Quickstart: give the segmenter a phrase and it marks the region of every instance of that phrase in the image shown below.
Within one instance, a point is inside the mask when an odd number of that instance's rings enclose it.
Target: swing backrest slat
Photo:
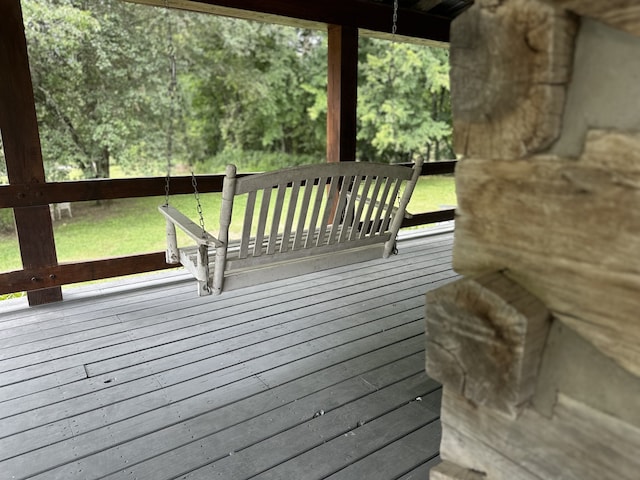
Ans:
[[[276,250],[279,235],[282,235],[282,238],[285,238],[284,232],[281,233],[279,228],[283,207],[287,185],[278,184],[276,202],[273,209],[272,216],[271,229],[269,233],[269,240],[267,250],[267,255],[272,255]]]
[[[376,205],[375,206],[375,201],[368,201],[366,207],[366,212],[365,216],[363,220],[363,226],[360,230],[359,238],[362,239],[372,232],[371,226],[371,222]],[[366,197],[369,199],[375,199],[379,198],[380,190],[382,185],[384,181],[384,177],[379,176],[374,179],[374,187],[370,197]]]
[[[344,224],[347,228],[342,228],[339,234],[338,242],[343,243],[349,238],[350,233],[357,229],[353,228],[354,223],[354,215],[358,198],[358,193],[362,177],[359,175],[353,176],[353,182],[349,190],[347,197],[347,203],[344,210],[345,212]]]
[[[306,187],[314,190],[314,199],[313,206],[305,240],[304,248],[310,248],[314,242],[314,238],[313,234],[316,230],[318,219],[323,202],[325,190],[322,186],[326,186],[326,177],[320,177],[316,186],[312,183]]]
[[[298,199],[301,182],[299,180],[293,182],[290,195],[285,222],[283,232],[283,239],[291,239],[293,222],[296,212],[298,209]],[[280,247],[280,252],[283,253],[290,249],[291,241],[282,241]]]
[[[244,222],[242,228],[242,233],[239,254],[239,258],[246,258],[249,253],[251,228],[255,207],[257,192],[255,191],[248,192],[244,218]]]
[[[305,227],[307,220],[309,206],[314,188],[313,180],[306,180],[304,183],[304,193],[300,208],[295,236],[294,239],[292,249],[297,250],[301,247],[305,238]]]

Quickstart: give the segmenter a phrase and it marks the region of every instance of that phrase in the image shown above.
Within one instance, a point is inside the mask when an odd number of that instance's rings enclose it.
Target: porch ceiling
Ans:
[[[309,2],[304,0],[127,0],[136,3],[174,8],[299,27],[318,29],[325,29],[327,24],[350,26],[359,28],[364,35],[390,39],[393,13],[393,0],[324,0],[320,2]],[[472,4],[474,0],[399,0],[397,35],[405,41],[421,43],[447,43],[449,39],[449,25],[454,18]]]

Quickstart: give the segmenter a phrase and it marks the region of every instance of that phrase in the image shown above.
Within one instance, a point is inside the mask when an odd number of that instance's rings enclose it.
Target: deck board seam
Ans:
[[[305,302],[306,298],[315,297],[314,302],[317,304],[322,303],[315,293],[308,291],[306,295],[302,297],[288,300],[273,304],[270,304],[268,308],[273,309],[277,307],[290,305],[295,302]],[[346,289],[336,285],[336,289],[348,290],[340,298],[343,300],[358,294],[366,287],[368,283],[375,283],[377,280],[362,282],[358,285],[354,281],[354,285],[352,285],[358,289]],[[35,356],[38,352],[37,350],[36,352],[28,353],[14,357],[8,357],[0,360],[0,372],[8,371],[21,367],[5,368],[2,364],[27,355]],[[140,327],[111,334],[106,336],[107,337],[121,335],[126,332],[125,337],[142,329],[149,329],[153,327],[150,325],[146,325]],[[409,272],[414,272],[417,276],[412,278],[420,278],[420,275],[424,272],[422,263],[416,263],[412,269],[401,273],[406,274]],[[429,268],[441,268],[443,269],[431,273],[431,275],[436,275],[441,273],[451,271],[447,264],[436,264],[438,265],[429,266]],[[123,338],[122,341],[108,345],[108,346],[97,347],[96,350],[107,347],[113,347],[114,345],[125,344],[129,342],[129,338]],[[406,279],[395,279],[395,280],[387,283],[384,287],[388,287],[406,282]],[[260,307],[259,304],[254,306],[253,310],[264,312],[265,308],[264,306]],[[246,309],[241,312],[238,312],[236,315],[244,314],[245,315],[252,311],[251,309]],[[67,345],[63,345],[55,348],[61,348],[78,345],[78,342]],[[162,323],[176,322],[181,318],[186,318],[181,316],[179,319],[172,319]],[[176,325],[174,330],[182,330],[181,325]],[[46,349],[47,355],[51,355],[52,349]],[[73,353],[69,355],[61,355],[59,358],[76,355]],[[98,337],[95,339],[85,340],[84,343],[92,340],[97,340],[104,337]],[[209,320],[203,320],[200,324],[205,324],[209,322]],[[226,314],[220,313],[220,317]],[[194,315],[187,315],[188,318]],[[324,293],[324,295],[328,295],[328,293]],[[154,336],[153,332],[150,336]],[[35,362],[39,364],[43,362]]]

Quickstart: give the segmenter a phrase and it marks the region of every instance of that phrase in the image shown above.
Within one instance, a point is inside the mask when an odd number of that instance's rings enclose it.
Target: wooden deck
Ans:
[[[67,290],[64,303],[32,308],[14,300],[0,303],[0,479],[7,479],[249,479],[428,479],[428,470],[438,462],[440,386],[424,374],[423,293],[457,277],[451,268],[452,233],[400,241],[398,256],[230,292],[218,297],[197,297],[195,284],[178,271]]]

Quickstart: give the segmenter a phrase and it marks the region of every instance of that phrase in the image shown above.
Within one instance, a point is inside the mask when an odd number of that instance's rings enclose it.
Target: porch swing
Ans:
[[[418,160],[413,167],[363,162],[344,162],[308,165],[237,177],[235,165],[227,166],[223,184],[218,237],[205,230],[196,179],[192,171],[192,180],[200,221],[198,225],[169,204],[170,152],[169,147],[165,204],[157,208],[165,216],[167,241],[166,260],[168,264],[182,264],[197,281],[199,295],[218,295],[222,292],[378,258],[387,258],[395,251],[396,237],[405,215],[407,205],[421,172],[422,160]],[[178,247],[176,226],[195,243],[184,247]],[[239,209],[244,209],[238,217],[237,225],[233,224],[232,213]],[[393,30],[395,36],[397,13],[397,0],[395,0]],[[175,62],[172,60],[172,84],[175,89]],[[231,241],[229,232],[239,232],[238,238]]]

